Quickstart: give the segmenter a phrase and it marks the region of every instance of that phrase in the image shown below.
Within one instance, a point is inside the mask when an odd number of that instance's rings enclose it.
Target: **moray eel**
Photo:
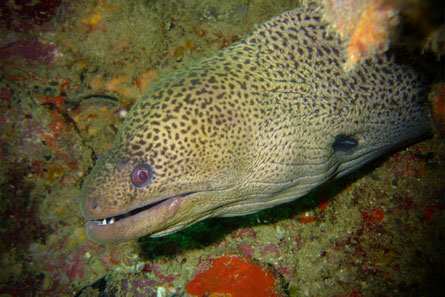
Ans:
[[[144,235],[161,236],[175,232],[207,218],[245,215],[288,202],[303,196],[319,185],[333,178],[342,176],[390,150],[419,138],[430,131],[429,110],[426,104],[426,84],[412,67],[397,62],[396,58],[388,54],[363,63],[354,71],[346,73],[343,69],[344,60],[340,40],[327,33],[327,26],[322,20],[317,8],[299,8],[281,14],[265,23],[243,40],[174,72],[157,82],[132,106],[108,154],[98,161],[83,185],[81,207],[82,212],[87,221],[86,228],[89,239],[105,244],[138,238]]]

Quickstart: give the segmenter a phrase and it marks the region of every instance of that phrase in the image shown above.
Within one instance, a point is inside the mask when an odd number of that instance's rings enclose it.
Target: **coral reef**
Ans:
[[[163,238],[145,238],[113,246],[100,246],[87,239],[79,206],[80,187],[93,165],[109,148],[126,113],[134,102],[160,77],[196,59],[237,41],[265,20],[295,6],[295,1],[280,0],[230,1],[180,1],[64,0],[60,1],[3,1],[0,5],[2,14],[0,38],[0,216],[0,234],[3,239],[0,245],[0,296],[187,296],[237,296],[247,285],[255,296],[361,296],[393,295],[398,296],[432,295],[443,292],[443,246],[445,214],[444,161],[444,78],[439,76],[429,96],[433,111],[435,136],[387,156],[356,173],[328,184],[298,201],[249,216],[205,221],[183,231]],[[394,1],[364,1],[357,11],[343,11],[342,20],[352,19],[355,25],[339,23],[345,41],[358,54],[356,62],[386,48],[393,25],[393,11],[405,12]],[[249,287],[248,279],[253,273],[262,286]],[[328,5],[353,5],[353,0],[332,1]],[[366,28],[382,17],[375,31]],[[370,11],[363,19],[350,15]],[[353,39],[355,29],[364,32]],[[432,43],[440,50],[440,38]]]

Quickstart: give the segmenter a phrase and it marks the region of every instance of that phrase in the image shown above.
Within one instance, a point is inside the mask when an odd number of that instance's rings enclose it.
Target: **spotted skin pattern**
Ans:
[[[342,48],[337,38],[328,34],[319,14],[315,8],[298,8],[275,17],[243,40],[174,72],[159,81],[131,109],[109,153],[98,162],[83,186],[81,210],[84,216],[89,220],[86,226],[89,237],[98,243],[112,243],[137,238],[144,235],[160,236],[175,232],[196,222],[210,217],[243,215],[291,201],[304,195],[317,186],[332,178],[344,175],[387,151],[425,135],[429,130],[429,111],[425,103],[425,88],[417,73],[408,66],[398,64],[393,57],[386,55],[365,62],[352,72],[344,72]],[[142,187],[135,186],[130,177],[134,168],[141,164],[148,164],[152,170],[151,182]]]

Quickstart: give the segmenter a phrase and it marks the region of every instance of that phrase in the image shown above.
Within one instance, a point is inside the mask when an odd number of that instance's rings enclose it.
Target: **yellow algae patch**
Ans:
[[[146,89],[147,88],[158,78],[158,74],[153,70],[149,70],[141,74],[140,79],[137,80],[137,86],[142,89]]]
[[[102,21],[104,12],[109,12],[114,10],[118,7],[109,5],[106,0],[98,0],[96,6],[93,10],[91,14],[80,20],[81,23],[86,25],[90,28],[97,28],[100,22]]]
[[[115,92],[122,96],[125,102],[125,98],[132,97],[137,93],[136,85],[135,87],[129,87],[128,84],[129,84],[129,80],[127,76],[123,75],[118,77],[114,78],[106,83],[105,84],[105,89],[112,92]]]
[[[135,90],[135,88],[128,87],[129,78],[125,75],[119,76],[107,81],[106,81],[102,75],[98,74],[92,78],[89,82],[89,87],[96,92],[102,92],[104,91],[113,92],[123,96],[131,96]]]
[[[105,88],[109,91],[120,92],[124,83],[128,80],[127,76],[123,75],[112,79],[106,83],[105,84]]]
[[[67,240],[66,249],[68,250],[72,250],[70,249],[75,248],[81,246],[87,239],[85,229],[82,225],[82,227],[77,227],[73,229]]]
[[[88,84],[90,88],[97,92],[102,91],[103,89],[104,84],[103,75],[99,74],[95,76],[90,80],[89,80]]]

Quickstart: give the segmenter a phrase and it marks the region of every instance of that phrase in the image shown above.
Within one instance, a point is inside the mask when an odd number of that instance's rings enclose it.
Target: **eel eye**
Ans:
[[[149,184],[153,176],[153,171],[151,167],[147,164],[138,164],[133,170],[130,177],[133,184],[137,187],[143,187]]]

